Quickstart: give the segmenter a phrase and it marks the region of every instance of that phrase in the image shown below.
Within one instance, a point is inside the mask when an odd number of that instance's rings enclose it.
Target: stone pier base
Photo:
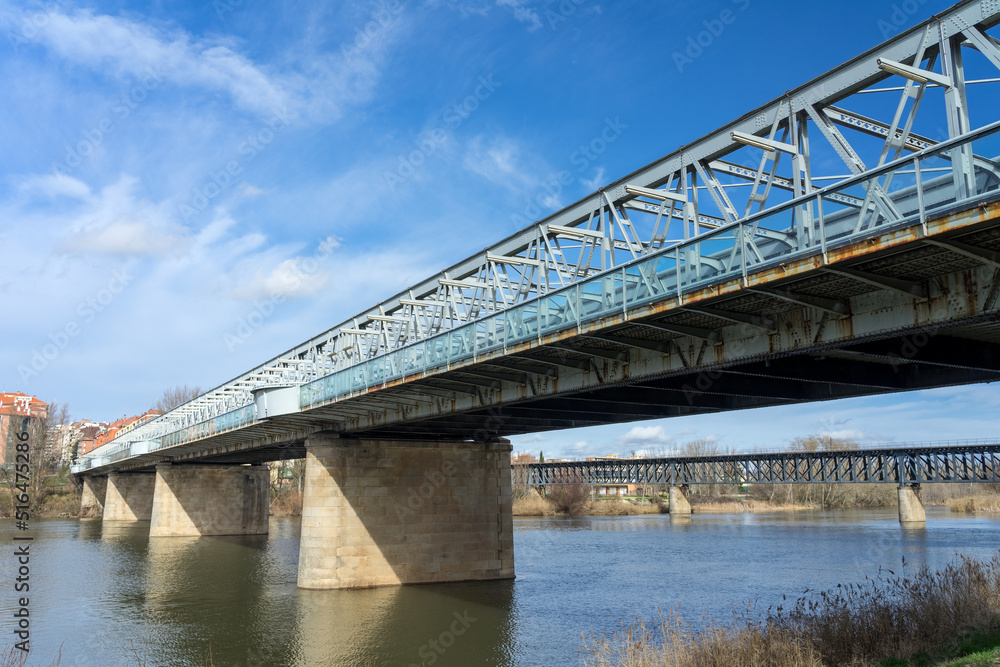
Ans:
[[[157,465],[150,529],[150,536],[247,535],[268,533],[269,512],[269,484],[267,467],[217,464],[195,465],[175,465],[163,463]]]
[[[154,489],[156,477],[155,473],[123,473],[113,472],[108,475],[105,505],[103,519],[107,521],[143,521],[151,519],[154,495]]]
[[[898,507],[899,521],[904,524],[921,523],[926,523],[926,518],[925,511],[920,498],[920,487],[918,483],[913,485],[901,485],[898,489]]]
[[[510,452],[512,447],[506,440],[490,443],[341,439],[334,433],[317,433],[308,438],[298,578],[299,588],[334,589],[420,583],[514,578]]]
[[[689,487],[686,485],[670,485],[669,490],[669,501],[668,510],[670,515],[690,515],[692,511],[689,499]]]
[[[83,487],[81,501],[80,517],[85,518],[102,517],[107,489],[108,481],[108,477],[87,476],[83,476]]]

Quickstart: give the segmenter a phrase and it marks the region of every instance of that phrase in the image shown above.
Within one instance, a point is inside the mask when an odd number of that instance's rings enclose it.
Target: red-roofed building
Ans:
[[[164,413],[163,411],[155,410],[150,410],[142,415],[130,417],[124,417],[110,424],[101,432],[96,435],[93,440],[85,439],[81,440],[80,453],[85,454],[109,442],[117,437],[134,429],[146,422]]]
[[[24,419],[30,417],[43,419],[47,416],[48,404],[32,396],[18,392],[0,393],[0,451],[0,461],[7,463],[12,462],[14,450],[13,441],[15,434],[21,432]]]

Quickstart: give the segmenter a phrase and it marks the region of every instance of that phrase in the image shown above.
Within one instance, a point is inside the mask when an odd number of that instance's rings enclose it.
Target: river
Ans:
[[[582,663],[581,634],[613,632],[624,622],[679,605],[684,618],[726,620],[749,603],[763,609],[804,592],[862,580],[886,567],[898,572],[943,565],[961,554],[989,559],[1000,549],[1000,519],[949,514],[945,508],[928,508],[926,529],[901,528],[893,511],[847,511],[768,515],[696,515],[689,521],[674,521],[664,514],[629,517],[515,519],[516,580],[399,587],[349,591],[309,591],[296,589],[299,520],[272,518],[270,535],[256,537],[148,538],[148,523],[111,525],[95,520],[33,520],[30,565],[31,665],[49,665],[61,654],[60,665],[199,665],[249,665],[570,665]],[[12,644],[15,564],[12,521],[0,526],[7,554],[0,559],[5,594],[0,596],[5,644]]]

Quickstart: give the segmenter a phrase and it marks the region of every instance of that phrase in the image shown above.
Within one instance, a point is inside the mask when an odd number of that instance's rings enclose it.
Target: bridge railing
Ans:
[[[407,376],[429,373],[452,365],[473,362],[485,355],[550,334],[578,329],[581,325],[649,303],[674,298],[682,300],[684,295],[728,279],[746,279],[748,273],[853,242],[901,225],[926,224],[927,215],[1000,189],[1000,170],[995,161],[980,157],[971,177],[955,164],[955,155],[1000,155],[1000,121],[969,133],[703,234],[514,307],[306,383],[301,387],[300,406],[304,409],[341,399]]]

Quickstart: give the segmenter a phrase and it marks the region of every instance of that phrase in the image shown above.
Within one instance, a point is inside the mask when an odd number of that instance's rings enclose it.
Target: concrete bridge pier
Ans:
[[[104,476],[82,476],[83,486],[81,499],[80,518],[87,518],[101,517],[103,513],[107,490],[108,482],[108,477]]]
[[[108,475],[103,517],[104,521],[145,521],[151,519],[154,496],[154,489],[156,477],[155,473],[131,473],[113,472]]]
[[[200,464],[183,464],[159,463],[156,468],[151,517],[150,536],[248,535],[267,534],[269,514],[269,472],[267,466],[257,465]]]
[[[668,508],[670,516],[690,516],[692,512],[689,497],[689,487],[686,485],[675,485],[671,484],[669,487]]]
[[[921,524],[926,522],[926,518],[925,511],[920,498],[920,484],[907,484],[903,483],[898,486],[898,510],[899,520],[901,524]]]
[[[308,436],[298,579],[298,587],[310,589],[339,589],[432,582],[503,579],[514,578],[510,445],[505,439],[485,444],[461,441],[398,441],[340,438],[336,433],[322,432]]]

